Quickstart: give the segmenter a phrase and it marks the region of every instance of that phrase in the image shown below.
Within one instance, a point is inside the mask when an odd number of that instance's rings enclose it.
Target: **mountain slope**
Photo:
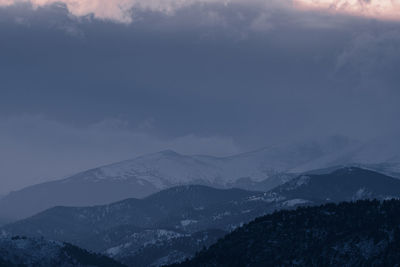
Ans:
[[[91,253],[72,245],[54,241],[50,241],[42,239],[38,239],[22,237],[4,237],[0,238],[0,266],[9,267],[25,266],[28,267],[43,267],[54,266],[67,267],[77,266],[118,267],[123,265],[105,256]]]
[[[396,266],[400,261],[400,201],[396,200],[384,201],[359,201],[355,203],[328,204],[320,207],[299,208],[293,211],[281,211],[257,219],[226,236],[208,249],[199,253],[194,259],[174,266],[204,267],[209,266],[324,266]]]
[[[182,186],[165,190],[141,200],[131,199],[103,206],[80,208],[56,207],[29,218],[4,227],[3,232],[16,233],[37,237],[41,236],[57,240],[67,241],[91,250],[104,253],[133,266],[148,266],[149,262],[164,262],[168,259],[183,259],[194,254],[198,250],[213,243],[226,233],[225,228],[231,228],[230,223],[244,221],[248,214],[242,214],[242,207],[236,207],[236,203],[259,193],[236,189],[216,189],[203,186]],[[228,214],[227,210],[233,213]]]
[[[136,249],[132,249],[130,243],[125,243],[116,247],[111,248],[106,251],[106,255],[107,255],[130,266],[159,266],[171,263],[184,261],[186,258],[191,257],[198,251],[213,244],[228,233],[224,231],[215,229],[211,229],[189,234],[185,234],[162,239],[154,239],[149,241],[144,245]]]
[[[12,234],[43,236],[49,239],[66,241],[91,250],[104,253],[133,266],[147,266],[149,262],[143,259],[153,259],[153,262],[171,263],[172,260],[181,260],[203,246],[207,246],[220,236],[214,234],[205,239],[194,237],[205,231],[215,230],[229,232],[241,225],[257,217],[282,209],[290,209],[306,205],[317,205],[329,202],[347,201],[372,198],[384,199],[400,197],[400,180],[371,171],[349,166],[327,174],[318,174],[302,175],[269,192],[264,193],[233,189],[224,190],[211,188],[204,186],[183,186],[167,189],[143,199],[131,199],[103,206],[80,208],[56,207],[24,220],[5,226],[3,230]]]
[[[91,207],[56,207],[24,220],[8,225],[2,228],[10,232],[26,235],[44,236],[50,239],[63,240],[83,245],[78,242],[85,238],[90,238],[106,230],[115,230],[119,227],[125,227],[125,230],[135,232],[154,228],[197,231],[208,228],[211,218],[227,205],[246,199],[258,193],[237,189],[216,189],[204,186],[182,186],[165,190],[143,199],[129,199],[108,205]],[[192,221],[196,221],[195,225],[190,225]]]
[[[98,204],[104,204],[116,201],[122,198],[128,198],[134,195],[141,197],[158,191],[153,185],[144,182],[140,184],[135,180],[123,181],[114,181],[106,180],[96,181],[86,180],[86,172],[65,180],[49,182],[29,187],[16,192],[11,193],[0,201],[0,216],[6,221],[10,221],[27,217],[39,212],[55,206],[59,206],[63,205],[70,206],[90,206]]]
[[[302,175],[270,191],[288,199],[306,199],[310,201],[314,200],[318,202],[325,201],[330,201],[334,202],[355,200],[367,198],[371,199],[375,198],[380,199],[400,197],[400,180],[372,171],[363,169],[356,167],[348,167],[334,170],[332,173],[316,175],[312,174],[308,175]]]

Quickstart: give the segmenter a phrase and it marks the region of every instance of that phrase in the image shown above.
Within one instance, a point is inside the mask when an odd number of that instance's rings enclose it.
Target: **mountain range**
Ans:
[[[289,145],[264,148],[256,151],[227,157],[215,157],[196,155],[183,155],[169,150],[143,156],[133,159],[89,170],[61,180],[57,180],[28,187],[11,193],[0,199],[0,221],[9,222],[25,218],[55,206],[75,206],[80,207],[106,204],[129,198],[142,198],[171,187],[182,185],[204,185],[219,188],[239,188],[252,191],[268,191],[288,181],[299,174],[313,170],[335,166],[339,168],[350,165],[378,171],[398,178],[400,171],[400,157],[396,157],[396,148],[384,146],[377,150],[380,143],[361,144],[340,136],[321,141],[306,142]]]
[[[400,197],[400,180],[376,172],[355,167],[346,167],[327,173],[301,175],[267,192],[258,192],[239,189],[218,189],[205,186],[180,186],[164,190],[142,199],[129,199],[111,204],[92,207],[56,207],[45,211],[27,219],[6,226],[1,229],[11,235],[24,235],[68,242],[96,252],[105,254],[129,266],[157,266],[181,261],[192,256],[204,247],[208,247],[226,234],[255,218],[283,209],[293,209],[299,206],[319,205],[330,202],[353,201],[364,199],[378,199],[382,200]]]

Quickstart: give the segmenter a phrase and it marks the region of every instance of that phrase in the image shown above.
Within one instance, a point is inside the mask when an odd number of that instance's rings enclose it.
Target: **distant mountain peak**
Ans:
[[[361,172],[368,172],[368,171],[362,168],[354,166],[348,166],[340,168],[333,172],[333,174],[347,174]]]
[[[132,161],[144,159],[156,159],[162,157],[184,157],[189,157],[191,156],[181,154],[173,150],[169,149],[165,150],[163,150],[158,152],[146,154],[127,161],[127,162]]]
[[[180,156],[182,155],[177,152],[173,150],[169,149],[161,151],[158,153],[166,156]]]
[[[362,175],[375,176],[385,176],[385,174],[383,174],[374,170],[369,169],[358,166],[346,166],[337,169],[332,172],[331,171],[331,175],[336,176],[342,176],[347,175],[345,176],[353,177]]]

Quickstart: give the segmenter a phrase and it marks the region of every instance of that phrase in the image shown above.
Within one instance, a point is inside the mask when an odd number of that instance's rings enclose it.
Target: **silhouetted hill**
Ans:
[[[364,200],[353,203],[327,204],[322,206],[301,208],[290,211],[281,211],[259,218],[229,234],[208,249],[201,252],[193,259],[180,264],[172,265],[185,267],[226,266],[233,267],[238,266],[397,266],[400,261],[400,201],[396,200],[382,201],[384,202]]]
[[[13,237],[4,237],[0,238],[0,267],[47,267],[51,266],[66,267],[73,267],[71,266],[82,267],[88,266],[97,267],[122,267],[125,266],[108,257],[103,255],[91,253],[85,250],[67,243],[34,238],[17,236]]]

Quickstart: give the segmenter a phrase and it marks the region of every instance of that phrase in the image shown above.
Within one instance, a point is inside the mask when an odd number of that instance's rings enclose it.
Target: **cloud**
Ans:
[[[43,7],[58,4],[64,4],[65,6],[71,14],[78,17],[92,15],[96,18],[126,23],[132,22],[132,10],[135,9],[147,10],[157,12],[161,12],[167,14],[172,14],[175,10],[197,3],[210,3],[221,2],[218,0],[182,0],[178,1],[174,0],[0,0],[0,6],[9,6],[20,3],[30,3],[35,8]]]
[[[337,63],[339,68],[349,65],[358,66],[358,70],[365,75],[369,75],[377,69],[381,69],[388,65],[392,65],[395,61],[400,62],[400,32],[396,31],[390,31],[377,34],[371,33],[363,33],[354,38],[349,46],[343,52],[339,57]]]
[[[63,4],[72,15],[79,17],[91,15],[95,18],[125,23],[130,23],[135,20],[134,10],[146,10],[154,12],[159,12],[170,15],[180,9],[197,4],[217,4],[225,6],[233,4],[248,6],[256,6],[263,11],[269,11],[273,8],[287,8],[299,11],[309,11],[311,10],[336,14],[345,14],[355,16],[371,17],[386,20],[400,20],[400,0],[284,0],[280,1],[272,0],[265,1],[253,0],[248,1],[238,0],[0,0],[0,6],[9,6],[21,3],[29,3],[35,8],[43,7],[56,4]],[[254,26],[258,29],[260,23],[264,24],[261,17]]]
[[[116,119],[108,119],[95,124],[80,127],[47,119],[42,116],[25,115],[0,118],[0,146],[1,194],[27,185],[67,176],[77,172],[101,165],[131,158],[147,153],[168,149],[172,149],[181,153],[225,155],[237,153],[238,149],[230,137],[206,136],[201,137],[194,134],[171,138],[160,138],[145,132],[151,123],[147,121],[135,128],[130,127],[127,122]]]
[[[357,16],[369,17],[386,20],[400,20],[400,0],[293,0],[294,5],[299,9],[324,11],[332,13],[347,14]]]
[[[393,85],[398,84],[398,70],[400,67],[400,32],[395,30],[389,30],[391,31],[367,32],[357,35],[349,44],[338,57],[336,63],[336,73],[346,78],[351,77],[358,80],[362,89],[373,87],[375,92],[378,87],[380,92],[389,90],[393,90]],[[397,87],[394,91],[398,91]]]

